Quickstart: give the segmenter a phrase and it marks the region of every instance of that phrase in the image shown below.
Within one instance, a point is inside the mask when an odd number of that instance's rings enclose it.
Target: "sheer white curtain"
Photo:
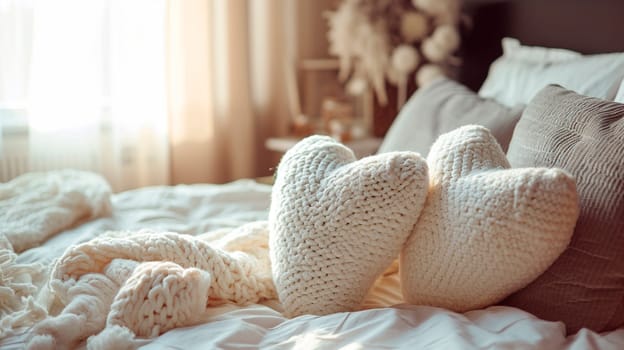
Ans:
[[[15,172],[45,170],[64,167],[74,167],[97,171],[104,174],[116,191],[142,186],[168,183],[169,172],[165,83],[165,25],[166,11],[165,0],[0,0],[0,126],[5,125],[4,147],[0,153],[5,160],[0,166],[11,167],[7,159],[22,151],[26,166],[16,168]],[[13,166],[24,159],[12,159]],[[19,137],[27,138],[27,142],[19,142]],[[27,132],[20,131],[20,126],[26,126]]]

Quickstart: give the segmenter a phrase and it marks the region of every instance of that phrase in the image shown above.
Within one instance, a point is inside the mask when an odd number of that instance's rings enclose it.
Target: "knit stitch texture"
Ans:
[[[50,287],[56,300],[51,302],[63,305],[59,312],[35,325],[29,347],[33,349],[73,349],[90,336],[102,333],[88,339],[88,349],[105,349],[118,348],[122,343],[133,349],[133,337],[155,337],[171,329],[195,324],[206,318],[209,307],[228,302],[243,305],[277,297],[270,273],[267,249],[267,222],[255,222],[239,227],[224,239],[209,243],[197,237],[168,232],[141,231],[137,232],[111,232],[88,242],[70,247],[56,263],[51,274]]]
[[[511,293],[525,286],[544,272],[563,251],[569,243],[579,211],[575,180],[561,169],[535,168],[511,169],[503,151],[489,131],[483,127],[471,125],[463,127],[443,135],[434,143],[427,159],[430,171],[430,187],[425,207],[404,248],[400,260],[400,272],[404,298],[411,303],[442,307],[461,312],[488,306],[499,301]]]
[[[274,281],[281,302],[287,315],[315,314],[320,315],[353,310],[358,307],[375,280],[396,257],[421,212],[427,192],[428,174],[426,162],[415,152],[386,153],[357,160],[351,150],[330,138],[323,136],[311,136],[301,141],[285,154],[278,167],[269,216],[269,250]]]
[[[6,183],[0,183],[0,337],[10,334],[17,328],[30,326],[47,316],[46,310],[36,302],[36,295],[45,282],[47,275],[47,267],[37,263],[31,264],[17,263],[17,254],[44,242],[49,238],[85,219],[93,219],[111,214],[111,189],[107,182],[99,175],[83,171],[66,169],[47,172],[36,172],[24,174]]]

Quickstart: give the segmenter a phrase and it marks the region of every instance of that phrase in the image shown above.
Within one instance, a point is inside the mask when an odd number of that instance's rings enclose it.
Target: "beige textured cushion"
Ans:
[[[464,125],[477,124],[488,128],[506,151],[515,126],[521,115],[523,106],[512,108],[506,107],[491,99],[483,98],[461,84],[448,78],[442,78],[416,91],[403,107],[386,135],[378,153],[394,151],[414,151],[426,156],[431,146],[440,135]]]
[[[398,152],[372,156],[356,161],[353,152],[329,137],[312,136],[301,141],[285,154],[279,165],[273,190],[269,218],[270,231],[269,244],[273,277],[280,300],[289,317],[309,313],[319,315],[352,310],[358,307],[375,280],[398,255],[421,211],[426,197],[428,180],[426,161],[414,152]]]
[[[508,158],[513,167],[551,166],[563,168],[576,177],[580,201],[580,214],[570,246],[545,273],[527,287],[508,298],[504,304],[519,307],[547,320],[565,321],[568,332],[575,332],[584,326],[596,331],[606,331],[624,324],[624,225],[624,105],[579,95],[557,86],[547,86],[529,104],[516,129],[509,149]]]
[[[525,286],[546,270],[565,248],[569,242],[578,213],[578,205],[574,179],[563,170],[542,168],[511,169],[502,149],[487,129],[475,125],[463,127],[443,135],[434,143],[427,159],[430,173],[430,187],[425,207],[401,254],[400,263],[400,274],[404,298],[411,303],[443,307],[456,311],[463,311],[485,307],[499,301],[511,293]]]

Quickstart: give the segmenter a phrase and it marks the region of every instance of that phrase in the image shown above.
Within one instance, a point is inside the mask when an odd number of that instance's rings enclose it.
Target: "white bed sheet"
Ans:
[[[544,321],[515,308],[497,306],[461,314],[437,308],[402,304],[399,282],[396,267],[379,280],[367,298],[362,311],[321,316],[304,316],[288,319],[281,314],[279,303],[274,301],[243,307],[228,305],[215,308],[205,323],[190,327],[175,329],[145,343],[144,349],[258,349],[300,349],[304,348],[327,349],[554,349],[624,349],[624,329],[601,334],[585,330],[567,338],[562,323]],[[131,230],[149,228],[196,235],[222,228],[232,228],[252,221],[267,220],[271,187],[248,180],[242,180],[224,185],[199,185],[145,188],[113,195],[114,216],[83,223],[50,239],[43,245],[20,254],[18,262],[40,262],[48,264],[61,255],[68,245],[84,242],[108,230]],[[27,333],[0,341],[0,348],[23,348]]]

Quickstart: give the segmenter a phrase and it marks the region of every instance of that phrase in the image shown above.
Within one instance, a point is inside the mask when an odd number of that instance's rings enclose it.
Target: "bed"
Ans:
[[[418,348],[429,349],[624,349],[624,329],[621,322],[623,293],[621,261],[613,247],[621,246],[621,233],[600,242],[612,252],[599,250],[600,256],[612,259],[609,292],[596,298],[612,301],[596,305],[597,313],[586,314],[571,307],[561,310],[542,304],[531,295],[543,295],[544,299],[565,295],[540,286],[551,266],[559,267],[561,258],[590,247],[580,245],[578,230],[589,226],[620,233],[624,216],[621,144],[624,138],[624,105],[609,101],[624,99],[621,75],[616,85],[564,79],[559,85],[579,83],[578,94],[559,86],[529,86],[536,91],[518,102],[518,92],[508,96],[507,70],[491,72],[491,62],[502,54],[501,38],[511,35],[519,41],[507,41],[507,50],[526,53],[526,44],[568,51],[537,50],[551,61],[540,66],[546,70],[589,53],[624,52],[621,41],[599,40],[568,33],[559,38],[526,29],[535,25],[526,21],[539,5],[542,13],[556,12],[562,27],[581,12],[604,19],[593,34],[613,30],[615,8],[623,10],[621,1],[566,2],[568,17],[555,11],[564,1],[467,1],[467,11],[472,14],[476,25],[466,34],[465,65],[458,82],[442,78],[411,97],[389,131],[378,155],[361,162],[336,142],[321,137],[296,146],[281,163],[274,186],[247,179],[221,185],[204,184],[151,187],[112,194],[106,180],[95,174],[69,170],[28,174],[0,187],[1,228],[0,283],[0,349],[36,348],[249,349],[338,349]],[[409,286],[426,284],[401,273],[408,266],[421,278],[429,272],[418,269],[433,262],[412,266],[397,254],[417,256],[424,242],[397,235],[398,246],[388,247],[382,264],[345,266],[372,279],[350,311],[306,312],[332,299],[315,290],[317,283],[296,277],[294,281],[274,277],[276,266],[288,272],[297,242],[282,247],[278,244],[292,238],[281,232],[293,222],[332,231],[341,222],[332,216],[343,211],[331,204],[339,199],[348,202],[357,195],[390,183],[392,191],[356,203],[384,201],[384,211],[361,209],[359,220],[366,223],[355,230],[390,237],[389,231],[379,231],[376,227],[391,224],[394,231],[415,225],[404,210],[414,207],[425,215],[435,197],[427,186],[405,188],[404,170],[386,178],[389,166],[413,169],[410,179],[424,184],[422,168],[428,161],[430,179],[436,176],[435,160],[447,159],[447,150],[468,149],[476,138],[478,144],[489,143],[484,168],[479,170],[480,180],[489,172],[535,167],[560,167],[583,179],[572,193],[566,173],[543,171],[522,175],[554,178],[564,184],[555,189],[556,201],[541,211],[558,216],[556,222],[570,232],[560,251],[526,275],[521,287],[516,284],[478,305],[442,307],[444,300],[418,302],[422,296],[409,291]],[[339,178],[315,178],[322,171],[310,167],[305,155],[316,153],[346,169]],[[323,214],[332,220],[307,219],[312,209],[293,208],[306,191],[323,192],[327,197],[315,196],[314,202],[328,203]],[[598,115],[600,128],[590,121],[561,117],[553,133],[540,133],[556,126],[541,117],[557,115],[555,103],[564,104],[572,116]],[[593,206],[608,206],[606,224],[585,216],[583,200],[598,187],[606,195],[589,197]],[[595,168],[565,160],[574,158],[556,147],[567,146],[574,139],[575,150],[590,159],[611,156]],[[596,65],[613,67],[608,77],[624,74],[624,62],[620,56],[609,56],[582,68],[595,73]],[[479,269],[470,300],[483,296],[480,284],[497,283]],[[353,173],[363,185],[345,192],[332,190],[335,182],[353,183]],[[572,138],[562,132],[585,122],[590,133]],[[577,325],[535,315],[542,310],[581,322]],[[551,191],[553,186],[535,187],[536,181],[513,188],[537,188],[532,197]],[[333,286],[349,293],[359,288],[351,282]],[[582,182],[597,176],[611,187]],[[486,76],[490,80],[481,96],[475,93]],[[295,298],[287,297],[293,283],[300,289]],[[447,195],[440,195],[438,206],[449,207]],[[532,260],[542,252],[538,246],[527,254]],[[585,277],[600,273],[577,266]],[[418,151],[429,159],[398,151]],[[581,200],[580,215],[571,204]],[[343,241],[317,247],[338,247]],[[568,280],[565,287],[573,291],[576,286]],[[545,285],[561,284],[555,280],[544,280]],[[532,225],[517,225],[518,233]],[[480,189],[472,183],[468,194]],[[470,164],[481,162],[481,158],[470,158]],[[533,307],[518,307],[529,300]],[[370,245],[367,237],[360,251]],[[479,123],[487,128],[465,126]],[[276,245],[285,251],[276,254]],[[532,60],[529,67],[541,65]]]
[[[570,336],[565,336],[565,329],[560,323],[541,320],[528,313],[512,307],[495,306],[462,314],[435,307],[408,305],[403,302],[398,284],[399,278],[395,269],[390,268],[376,283],[360,311],[319,316],[306,315],[291,319],[284,316],[279,304],[274,300],[243,306],[226,305],[213,308],[198,325],[175,329],[151,340],[138,343],[147,349],[270,348],[440,348],[455,349],[478,348],[509,348],[586,349],[590,348],[617,349],[624,345],[624,333],[622,329],[600,334],[586,330]],[[194,235],[210,232],[216,237],[222,235],[214,232],[267,218],[271,188],[251,180],[242,180],[224,185],[199,185],[145,188],[116,194],[111,197],[113,215],[93,219],[55,235],[39,247],[30,249],[19,255],[17,263],[26,264],[37,262],[47,265],[63,253],[67,246],[87,241],[109,230],[137,230],[149,227],[155,230],[174,231]],[[16,335],[3,339],[1,344],[4,349],[23,348],[28,333],[18,331]]]

